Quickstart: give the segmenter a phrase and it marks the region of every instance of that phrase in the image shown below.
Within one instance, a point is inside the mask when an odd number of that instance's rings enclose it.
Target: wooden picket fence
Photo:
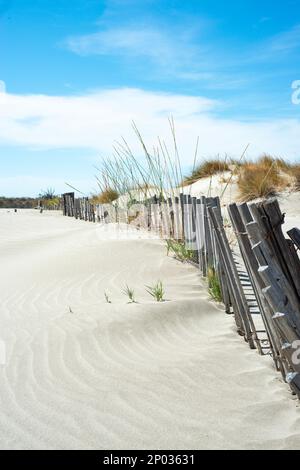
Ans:
[[[202,196],[198,198],[183,194],[162,201],[154,196],[146,203],[128,212],[109,205],[92,205],[87,198],[75,199],[74,193],[65,193],[63,197],[64,215],[101,223],[115,223],[121,220],[143,229],[154,231],[165,239],[174,239],[183,243],[193,254],[191,262],[198,267],[202,277],[206,278],[209,271],[213,270],[218,280],[226,313],[233,315],[238,333],[243,337],[251,349],[257,349],[260,354],[271,354],[277,370],[281,372],[283,379],[290,384],[292,391],[300,397],[300,261],[297,251],[300,247],[300,230],[296,228],[288,232],[289,238],[285,237],[282,230],[284,219],[277,200],[272,199],[257,203],[231,204],[225,209],[231,222],[224,225],[224,221],[219,198],[206,197]]]
[[[75,198],[74,192],[69,192],[71,193],[66,193],[62,195],[63,207],[63,213],[65,216],[74,217],[77,219],[88,221],[95,222],[95,210],[94,205],[90,203],[89,199],[87,197],[81,198]]]

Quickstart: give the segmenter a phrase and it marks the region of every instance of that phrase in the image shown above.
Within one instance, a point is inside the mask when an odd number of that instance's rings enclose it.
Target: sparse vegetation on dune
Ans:
[[[245,162],[239,169],[237,182],[241,201],[248,201],[259,198],[267,198],[275,195],[279,192],[288,188],[299,190],[300,188],[300,165],[290,163],[281,158],[275,158],[268,155],[264,155],[256,161],[250,162]]]
[[[294,165],[292,169],[292,174],[295,180],[295,189],[298,191],[300,191],[300,164],[298,165]]]
[[[232,184],[237,185],[239,192],[239,200],[248,201],[258,198],[274,196],[278,191],[291,187],[299,190],[300,186],[299,166],[287,162],[282,158],[275,158],[269,155],[263,155],[257,160],[247,160],[245,156],[248,145],[240,158],[236,159],[226,156],[207,159],[199,163],[197,155],[199,142],[197,141],[195,153],[193,157],[193,169],[190,174],[183,178],[179,151],[177,145],[174,121],[169,120],[173,144],[170,149],[162,140],[158,138],[158,145],[150,151],[137,127],[133,124],[134,131],[140,144],[144,157],[143,159],[136,157],[124,139],[114,147],[114,155],[110,158],[103,159],[98,169],[99,173],[96,178],[101,191],[100,195],[94,197],[95,202],[100,203],[111,202],[119,197],[126,195],[122,200],[122,204],[127,204],[127,210],[133,204],[141,202],[145,204],[151,203],[154,194],[160,202],[171,196],[177,196],[184,191],[184,187],[192,184],[199,180],[218,175],[220,184],[225,184],[221,199]]]
[[[230,158],[206,160],[192,171],[190,176],[185,177],[184,182],[184,186],[192,184],[199,180],[213,176],[220,173],[220,182],[227,183],[233,181],[233,177],[238,186],[240,200],[244,201],[248,201],[259,198],[275,196],[276,193],[289,187],[300,190],[300,165],[293,164],[286,161],[282,158],[276,158],[265,154],[257,160],[250,161],[243,158],[239,160]],[[226,173],[222,176],[221,173]]]
[[[239,191],[240,199],[243,201],[249,201],[257,198],[268,197],[275,195],[279,188],[283,188],[285,181],[283,177],[280,173],[280,170],[275,161],[266,157],[263,157],[256,162],[250,163],[244,163],[240,169],[237,182]]]
[[[207,278],[209,290],[209,293],[213,300],[217,301],[218,302],[222,302],[223,298],[222,297],[221,287],[219,279],[213,267],[209,267],[207,274]]]
[[[96,177],[101,192],[104,192],[107,187],[122,196],[126,195],[128,207],[140,201],[146,202],[150,200],[152,196],[156,195],[159,200],[163,200],[166,195],[178,194],[178,189],[183,181],[179,154],[177,146],[174,124],[171,118],[169,121],[173,143],[173,148],[169,150],[164,141],[158,139],[157,145],[150,151],[137,127],[133,123],[133,128],[141,147],[143,158],[137,158],[133,153],[128,144],[124,139],[114,146],[114,152],[113,156],[102,160],[98,169],[99,173]]]
[[[114,189],[110,188],[106,188],[98,194],[94,194],[91,198],[91,202],[95,204],[107,204],[112,202],[118,199],[119,195],[119,193]]]
[[[177,260],[184,261],[192,260],[194,255],[194,252],[186,247],[184,243],[180,241],[171,239],[167,239],[169,240],[166,240],[167,248],[167,255],[171,254],[169,253],[171,252]]]
[[[206,160],[195,168],[192,172],[190,176],[186,176],[184,179],[184,185],[188,185],[194,183],[200,179],[212,176],[216,174],[225,172],[230,170],[230,166],[228,162],[224,159],[213,159],[209,160]]]

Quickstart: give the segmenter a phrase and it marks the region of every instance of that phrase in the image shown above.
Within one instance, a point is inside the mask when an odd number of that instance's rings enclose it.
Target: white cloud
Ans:
[[[300,156],[299,136],[300,132],[300,106],[298,119],[272,119],[263,121],[249,122],[221,118],[214,114],[220,107],[220,103],[202,97],[150,92],[137,89],[115,89],[89,93],[79,96],[18,95],[7,94],[0,96],[0,144],[5,145],[10,144],[24,146],[31,148],[83,148],[96,150],[101,155],[111,154],[113,142],[123,135],[136,152],[140,151],[131,128],[131,120],[135,121],[150,148],[156,141],[158,135],[170,143],[170,135],[167,118],[172,114],[176,124],[178,139],[184,163],[190,164],[193,158],[195,142],[198,134],[200,138],[199,153],[203,156],[228,153],[234,155],[240,154],[247,143],[251,143],[250,152],[255,156],[263,152],[268,152],[293,159]]]

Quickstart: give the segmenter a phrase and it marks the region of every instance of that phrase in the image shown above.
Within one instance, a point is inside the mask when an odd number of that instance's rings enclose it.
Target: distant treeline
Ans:
[[[0,208],[32,208],[38,206],[39,202],[39,199],[34,198],[20,197],[22,198],[12,197],[0,197]]]

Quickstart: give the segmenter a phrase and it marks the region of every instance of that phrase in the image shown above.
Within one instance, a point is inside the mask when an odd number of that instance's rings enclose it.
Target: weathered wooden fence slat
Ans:
[[[298,228],[294,228],[287,232],[287,233],[297,248],[299,251],[300,249],[300,229]]]

